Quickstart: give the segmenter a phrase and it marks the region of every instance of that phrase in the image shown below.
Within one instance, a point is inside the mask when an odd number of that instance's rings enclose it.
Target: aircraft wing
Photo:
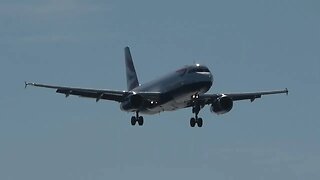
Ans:
[[[256,98],[260,98],[264,95],[279,94],[284,94],[282,93],[288,94],[288,90],[287,88],[283,90],[267,91],[256,92],[244,93],[235,93],[217,94],[208,94],[200,95],[198,99],[201,102],[204,104],[212,104],[217,99],[221,97],[226,96],[230,98],[234,101],[245,100],[250,100],[252,103]]]
[[[91,89],[70,87],[58,86],[48,85],[44,84],[30,83],[25,82],[25,87],[30,86],[41,87],[45,88],[56,89],[56,93],[66,94],[64,95],[67,97],[70,95],[74,95],[82,97],[91,98],[97,99],[95,100],[98,101],[101,99],[110,100],[118,102],[122,102],[127,95],[129,93],[125,91],[107,90],[101,89]]]

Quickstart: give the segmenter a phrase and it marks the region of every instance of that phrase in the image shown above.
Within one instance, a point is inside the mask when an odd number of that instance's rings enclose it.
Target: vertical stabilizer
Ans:
[[[127,83],[127,87],[129,91],[133,89],[138,86],[139,86],[139,84],[136,72],[134,67],[132,58],[129,47],[125,47],[124,52],[125,50],[125,57],[126,73]]]

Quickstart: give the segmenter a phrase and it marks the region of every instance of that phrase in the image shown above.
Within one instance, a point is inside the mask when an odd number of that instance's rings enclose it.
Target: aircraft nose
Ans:
[[[210,70],[208,69],[209,74],[208,75],[208,76],[211,82],[213,80],[213,76]]]
[[[209,71],[209,74],[208,79],[209,79],[211,86],[213,83],[213,79],[214,81],[212,73]]]
[[[209,76],[209,80],[212,85],[213,83],[213,76],[210,72]]]

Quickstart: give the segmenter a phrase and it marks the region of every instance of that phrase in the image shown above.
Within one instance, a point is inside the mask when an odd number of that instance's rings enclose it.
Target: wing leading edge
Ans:
[[[25,88],[28,86],[32,86],[45,88],[56,89],[56,93],[66,94],[64,95],[67,97],[70,95],[74,95],[82,97],[91,98],[97,99],[95,100],[98,101],[101,99],[109,100],[119,102],[123,102],[124,98],[127,96],[128,92],[126,91],[107,90],[103,89],[98,89],[82,88],[68,87],[60,86],[56,86],[43,84],[33,83],[29,83],[25,82]]]

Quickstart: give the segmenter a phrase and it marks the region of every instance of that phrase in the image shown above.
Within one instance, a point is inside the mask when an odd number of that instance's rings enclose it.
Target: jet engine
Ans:
[[[129,97],[129,101],[133,108],[139,108],[143,103],[143,97],[140,95],[134,94],[136,95],[132,95]]]
[[[230,97],[226,96],[223,96],[219,98],[215,101],[213,103],[210,108],[211,112],[213,112],[217,114],[224,114],[228,112],[232,109],[233,105],[233,101]]]
[[[122,110],[131,111],[135,111],[142,107],[144,103],[144,99],[141,95],[135,94],[128,96],[127,100],[121,103],[121,108]]]

